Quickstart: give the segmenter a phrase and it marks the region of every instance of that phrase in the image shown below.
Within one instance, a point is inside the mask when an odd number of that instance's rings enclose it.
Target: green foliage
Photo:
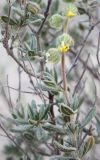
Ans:
[[[96,109],[97,108],[93,107],[85,118],[83,122],[81,123],[80,127],[81,129],[85,127],[93,118],[94,116],[95,118],[96,113]]]
[[[67,147],[63,145],[62,145],[56,141],[54,141],[54,146],[59,150],[63,152],[68,152],[69,153],[77,150],[76,149],[75,147]]]
[[[89,137],[86,141],[86,143],[85,141],[83,145],[80,149],[80,157],[82,157],[91,149],[94,144],[94,137],[90,136],[92,137]]]
[[[76,111],[74,111],[69,107],[64,104],[60,104],[60,110],[63,115],[68,116],[72,115],[76,113]]]
[[[53,14],[57,13],[59,6],[59,0],[53,0],[51,7],[51,14]]]
[[[10,22],[8,23],[11,25],[17,25],[17,22],[10,18],[9,20],[9,17],[5,16],[1,16],[1,20],[6,23]]]

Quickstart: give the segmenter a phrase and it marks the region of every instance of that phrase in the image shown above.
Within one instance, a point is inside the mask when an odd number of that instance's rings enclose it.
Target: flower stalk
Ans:
[[[62,74],[63,86],[64,92],[64,96],[67,100],[67,86],[68,88],[67,83],[66,71],[65,66],[65,54],[63,53],[61,57],[61,70]],[[69,20],[67,19],[66,18],[64,25],[63,33],[64,32],[65,34],[68,30],[68,24]],[[66,50],[66,52],[67,52],[67,51]]]

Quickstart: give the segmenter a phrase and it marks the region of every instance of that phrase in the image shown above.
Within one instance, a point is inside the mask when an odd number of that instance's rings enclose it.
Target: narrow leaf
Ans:
[[[93,146],[95,142],[95,141],[93,136],[90,136],[83,145],[81,149],[80,150],[80,157],[83,157]]]
[[[74,147],[67,147],[63,145],[56,141],[54,141],[54,146],[61,151],[65,152],[69,152],[67,153],[71,152],[76,151],[76,148]]]
[[[74,111],[69,107],[62,103],[60,105],[60,110],[63,115],[68,116],[69,116],[76,113],[76,111]]]
[[[96,107],[93,107],[83,121],[80,126],[80,129],[84,128],[93,118],[94,116],[95,118],[96,112]]]

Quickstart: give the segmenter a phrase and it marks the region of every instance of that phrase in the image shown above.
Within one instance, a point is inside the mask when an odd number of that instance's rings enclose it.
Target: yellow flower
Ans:
[[[76,14],[74,12],[70,11],[66,14],[68,17],[74,17]]]
[[[63,40],[60,46],[58,46],[58,50],[62,53],[64,53],[68,51],[70,47],[69,44],[65,44]]]
[[[77,15],[78,13],[77,7],[75,6],[76,5],[72,3],[68,3],[66,8],[65,15],[68,17],[73,17]]]
[[[57,47],[60,53],[65,53],[69,50],[72,45],[74,45],[74,41],[72,37],[68,34],[66,33],[64,33],[58,37],[57,40]]]

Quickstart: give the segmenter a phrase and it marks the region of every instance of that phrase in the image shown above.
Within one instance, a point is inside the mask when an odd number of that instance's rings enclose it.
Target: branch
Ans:
[[[94,24],[89,30],[89,31],[86,36],[83,42],[83,44],[80,50],[79,51],[79,52],[76,56],[72,65],[70,68],[70,73],[71,71],[78,60],[83,50],[88,39],[90,35],[93,30],[100,22],[100,20]]]
[[[52,2],[52,0],[48,0],[48,2],[46,10],[44,13],[44,20],[43,20],[41,25],[37,33],[37,35],[39,35],[45,23],[48,16],[50,7]]]
[[[28,153],[24,151],[16,142],[9,134],[0,122],[0,127],[6,135],[15,145],[19,150],[20,151],[29,158],[28,154],[26,154]]]
[[[100,68],[100,65],[99,54],[100,42],[100,30],[99,32],[98,42],[97,51],[97,55],[96,53],[97,61]]]
[[[71,53],[76,56],[72,65],[69,70],[66,74],[67,77],[69,74],[76,65],[76,63],[79,59],[80,63],[81,61],[82,63],[85,67],[85,63],[84,60],[81,59],[80,56],[84,48],[86,43],[89,36],[93,30],[100,22],[100,20],[96,22],[90,29],[85,38],[83,42],[83,44],[78,54],[74,51],[71,49],[70,50]],[[95,79],[99,80],[98,74],[94,73],[90,67],[88,65],[87,67],[88,71],[95,77]],[[62,79],[58,84],[60,84],[64,81]]]
[[[74,96],[81,81],[84,75],[87,68],[87,65],[90,54],[88,54],[85,64],[85,67],[77,83],[74,89],[73,96]]]

